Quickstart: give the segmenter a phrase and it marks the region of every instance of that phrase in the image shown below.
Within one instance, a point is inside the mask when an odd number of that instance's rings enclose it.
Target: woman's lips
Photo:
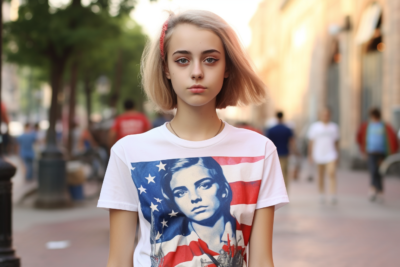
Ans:
[[[196,87],[188,89],[192,92],[190,93],[198,94],[203,93],[205,90],[205,88]]]
[[[204,92],[206,88],[207,87],[205,87],[201,85],[194,85],[192,86],[188,89],[192,92],[191,93],[195,94],[199,94]]]
[[[191,210],[193,213],[195,210],[196,213],[199,212],[203,211],[208,207],[206,206],[198,206],[200,207],[196,207]]]

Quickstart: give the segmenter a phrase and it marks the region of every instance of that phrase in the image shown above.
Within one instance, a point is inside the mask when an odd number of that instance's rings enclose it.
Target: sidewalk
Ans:
[[[327,204],[323,205],[319,203],[316,182],[310,183],[305,180],[305,172],[300,181],[292,182],[290,190],[291,203],[276,212],[274,235],[274,250],[275,266],[280,267],[355,267],[359,266],[368,267],[397,267],[400,260],[399,248],[400,244],[400,178],[386,178],[386,189],[385,204],[372,203],[367,200],[368,184],[368,173],[343,171],[338,172],[338,203],[334,206]],[[95,208],[96,201],[91,201],[82,206],[66,210],[50,211],[44,211],[18,206],[14,206],[14,245],[22,261],[22,267],[70,267],[105,266],[108,255],[108,212]],[[47,249],[45,244],[50,241],[70,241],[70,246],[64,249],[54,250]]]
[[[338,201],[337,205],[325,204],[320,204],[316,182],[310,183],[304,180],[297,182],[292,182],[290,197],[291,203],[276,212],[274,235],[274,257],[276,266],[293,267],[347,267],[354,267],[358,266],[369,267],[392,267],[399,266],[400,258],[399,248],[400,244],[400,179],[392,177],[385,180],[385,200],[383,204],[372,203],[368,201],[367,194],[369,187],[368,172],[353,172],[341,170],[338,174]]]

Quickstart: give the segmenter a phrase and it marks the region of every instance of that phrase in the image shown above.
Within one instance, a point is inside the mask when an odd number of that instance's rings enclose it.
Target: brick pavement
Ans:
[[[339,192],[339,200],[336,206],[319,204],[316,192],[316,184],[304,180],[292,183],[290,192],[291,203],[276,212],[274,239],[274,248],[275,266],[294,267],[347,267],[393,267],[400,266],[400,178],[386,179],[386,198],[384,204],[369,203],[367,199],[368,182],[367,173],[357,172],[340,171],[338,184]],[[106,212],[95,210],[93,201],[85,206],[63,211],[38,211],[26,208],[16,207],[14,216],[15,220],[14,242],[18,254],[22,259],[22,267],[67,267],[105,266],[108,253],[108,220]],[[48,250],[45,245],[47,241],[69,240],[71,244],[69,248],[58,250]]]

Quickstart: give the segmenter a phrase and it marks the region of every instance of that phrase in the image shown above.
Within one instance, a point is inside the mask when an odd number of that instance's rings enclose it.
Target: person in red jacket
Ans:
[[[110,147],[114,145],[115,142],[128,135],[134,134],[138,134],[143,133],[151,129],[151,124],[145,115],[135,110],[135,104],[132,100],[128,99],[124,102],[125,112],[118,116],[116,118],[112,127],[111,126],[109,137]]]
[[[373,201],[377,200],[381,203],[383,200],[382,196],[383,194],[383,184],[382,177],[379,172],[379,167],[384,158],[389,155],[398,151],[398,144],[396,134],[391,126],[381,120],[381,113],[379,109],[375,108],[370,111],[370,118],[369,122],[363,123],[360,128],[357,135],[357,141],[360,147],[361,152],[365,155],[368,155],[368,162],[371,179],[371,191],[370,200]]]

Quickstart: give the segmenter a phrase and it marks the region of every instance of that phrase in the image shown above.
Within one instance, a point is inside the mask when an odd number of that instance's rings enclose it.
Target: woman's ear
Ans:
[[[228,68],[225,69],[224,78],[228,78],[229,76],[229,72]]]
[[[171,77],[168,66],[166,63],[163,63],[163,67],[165,74],[168,80],[169,79],[170,81]]]
[[[222,198],[227,198],[229,193],[228,189],[226,187],[224,191],[222,194]]]

